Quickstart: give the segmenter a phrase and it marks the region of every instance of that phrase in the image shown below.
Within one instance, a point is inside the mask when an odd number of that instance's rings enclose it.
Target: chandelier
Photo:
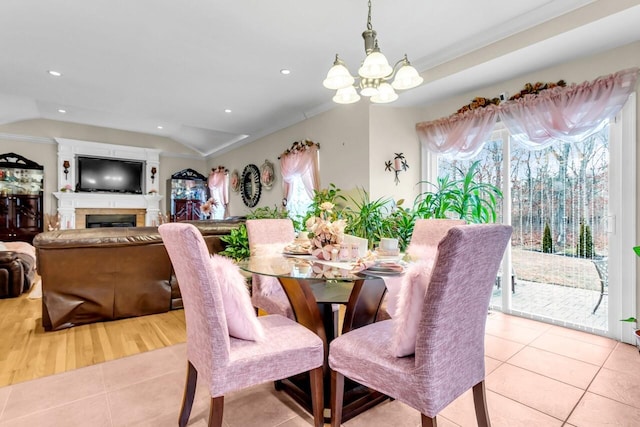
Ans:
[[[368,0],[368,9],[367,28],[362,34],[365,45],[366,58],[358,70],[358,75],[355,79],[350,73],[345,64],[336,54],[335,60],[323,83],[326,88],[337,91],[333,99],[334,103],[347,104],[358,102],[362,96],[370,97],[370,101],[374,103],[387,103],[395,101],[398,97],[396,90],[404,90],[414,88],[422,83],[423,79],[408,60],[406,54],[392,68],[386,58],[380,51],[376,37],[377,33],[372,29],[371,18],[371,1]],[[359,95],[355,87],[359,89]]]

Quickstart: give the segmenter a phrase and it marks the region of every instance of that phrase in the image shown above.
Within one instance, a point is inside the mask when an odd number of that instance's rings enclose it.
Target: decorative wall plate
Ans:
[[[261,184],[267,189],[271,189],[275,181],[275,177],[274,166],[272,163],[267,160],[266,159],[260,168]]]
[[[240,178],[238,170],[234,169],[230,176],[230,186],[232,191],[236,193],[240,191]]]
[[[257,166],[253,164],[249,164],[244,168],[240,182],[240,190],[243,201],[247,207],[252,208],[256,206],[260,198],[261,192],[261,186],[260,171]]]

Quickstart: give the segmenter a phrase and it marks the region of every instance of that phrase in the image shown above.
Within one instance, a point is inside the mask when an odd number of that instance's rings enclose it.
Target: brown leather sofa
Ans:
[[[0,298],[4,298],[17,297],[28,290],[34,278],[36,262],[34,258],[30,255],[9,250],[4,251],[0,251]]]
[[[183,307],[177,283],[173,275],[170,261],[156,227],[118,227],[52,231],[39,234],[34,239],[37,255],[37,268],[42,280],[42,323],[46,331],[63,329],[77,325],[164,312]],[[224,249],[224,243],[219,239],[244,222],[240,220],[191,221],[202,233],[211,253],[216,253]]]

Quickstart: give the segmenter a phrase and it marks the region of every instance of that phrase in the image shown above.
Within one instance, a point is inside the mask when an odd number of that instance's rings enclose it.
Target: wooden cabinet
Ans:
[[[43,231],[43,167],[36,163],[14,153],[0,154],[0,241],[25,241],[31,243],[35,235]]]
[[[208,195],[207,178],[201,174],[192,169],[184,169],[184,170],[174,173],[168,181],[167,188],[170,216],[172,222],[188,220],[197,220],[204,219],[200,207],[208,200]]]
[[[174,202],[174,206],[175,212],[174,217],[174,221],[195,220],[201,219],[201,214],[200,207],[202,203],[200,200],[186,199],[176,199]]]

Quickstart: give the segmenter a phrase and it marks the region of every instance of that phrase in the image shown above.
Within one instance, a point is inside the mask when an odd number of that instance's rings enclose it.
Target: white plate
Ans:
[[[398,275],[403,273],[405,269],[402,265],[398,264],[394,266],[388,266],[376,264],[363,271],[364,272],[368,272],[372,274],[385,274],[389,275],[396,274]]]
[[[377,260],[392,261],[396,261],[401,259],[402,257],[402,255],[382,255],[376,254],[376,258]]]
[[[291,256],[295,256],[310,255],[310,252],[308,251],[289,251],[285,250],[284,252],[283,250],[283,255]]]
[[[391,270],[377,270],[367,269],[360,272],[366,275],[377,276],[385,276],[400,275],[404,273],[404,269],[403,271]]]

